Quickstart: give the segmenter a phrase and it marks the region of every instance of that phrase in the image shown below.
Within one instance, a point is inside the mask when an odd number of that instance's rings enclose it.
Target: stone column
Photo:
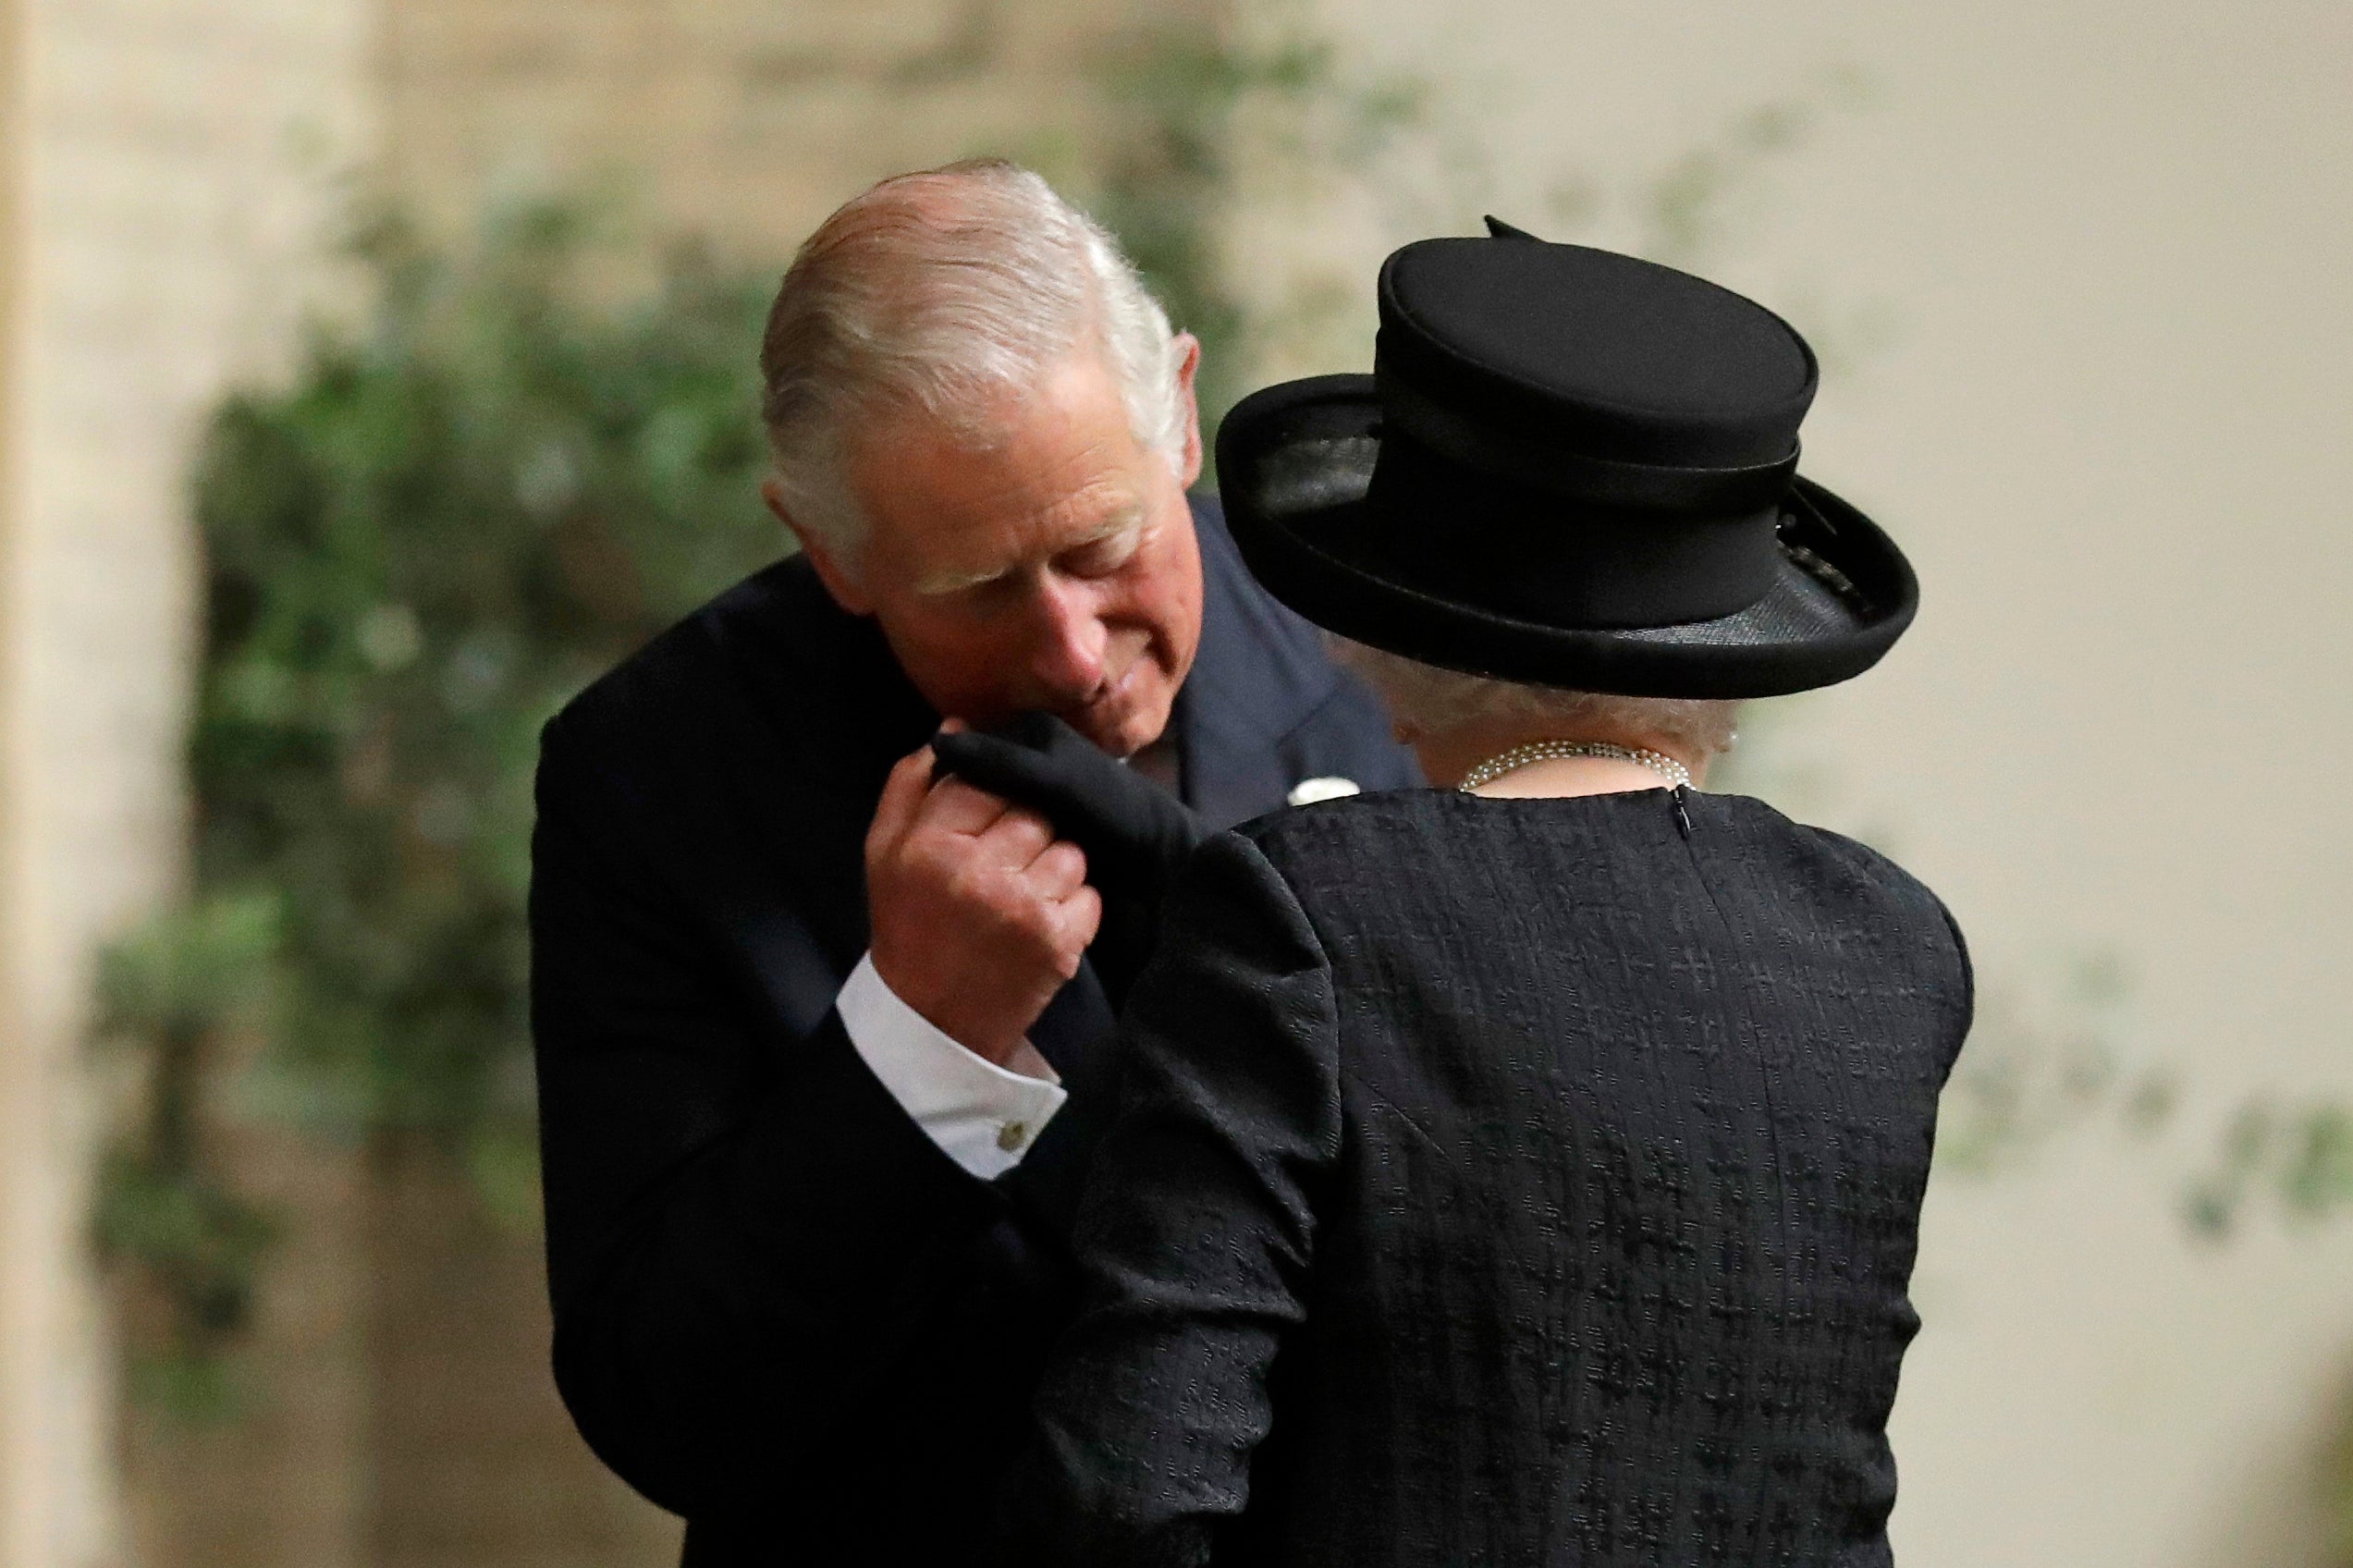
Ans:
[[[333,161],[357,150],[365,62],[366,0],[5,0],[6,131],[0,131],[0,1560],[13,1568],[80,1568],[126,1561],[110,1342],[88,1253],[88,1180],[95,1134],[81,1046],[94,950],[175,890],[184,834],[181,756],[198,564],[184,506],[185,465],[201,413],[228,381],[269,373],[288,358],[326,209]]]

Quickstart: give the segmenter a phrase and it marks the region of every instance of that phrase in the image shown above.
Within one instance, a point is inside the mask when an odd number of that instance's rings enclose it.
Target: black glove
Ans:
[[[1032,711],[987,730],[937,735],[931,744],[942,768],[984,790],[1039,813],[1087,855],[1089,881],[1104,900],[1103,920],[1089,955],[1114,1007],[1121,1006],[1157,935],[1159,909],[1175,874],[1207,832],[1194,813],[1163,790],[1110,757],[1058,717]]]

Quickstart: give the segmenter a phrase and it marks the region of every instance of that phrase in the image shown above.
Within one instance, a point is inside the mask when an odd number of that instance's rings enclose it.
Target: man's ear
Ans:
[[[781,488],[773,475],[763,482],[761,492],[764,501],[774,515],[793,534],[830,596],[848,613],[858,616],[871,615],[875,609],[871,597],[865,594],[860,577],[827,545],[793,518],[784,503]]]
[[[1201,343],[1190,333],[1179,332],[1173,339],[1182,355],[1176,376],[1184,424],[1181,477],[1183,488],[1190,489],[1199,479],[1205,459],[1195,385],[1201,356]]]

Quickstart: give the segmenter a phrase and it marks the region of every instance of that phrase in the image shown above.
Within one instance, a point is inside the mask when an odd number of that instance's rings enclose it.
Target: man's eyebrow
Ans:
[[[942,572],[919,580],[914,588],[915,593],[922,595],[942,595],[1002,579],[1015,570],[1011,565],[985,570]]]
[[[1114,512],[1102,525],[1083,537],[1069,543],[1061,553],[1106,542],[1118,537],[1141,526],[1146,518],[1145,508],[1139,504],[1132,503]]]
[[[941,595],[983,585],[1009,576],[1018,568],[1019,562],[993,569],[965,571],[944,571],[920,580],[913,590],[920,595]],[[1146,508],[1140,504],[1131,504],[1121,508],[1092,532],[1065,545],[1057,555],[1103,543],[1141,527],[1146,520]]]

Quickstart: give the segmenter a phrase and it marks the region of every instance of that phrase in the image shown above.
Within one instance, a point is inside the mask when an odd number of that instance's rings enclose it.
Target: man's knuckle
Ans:
[[[936,834],[928,834],[910,842],[905,857],[911,864],[938,878],[943,879],[956,871],[965,858],[955,853],[951,845]]]
[[[1023,881],[1009,877],[1000,906],[1007,923],[1033,939],[1040,938],[1053,928],[1053,916],[1049,900]]]
[[[942,866],[939,871],[938,885],[942,892],[950,900],[985,913],[994,913],[1001,903],[1001,891],[981,867],[968,862],[959,862]]]

